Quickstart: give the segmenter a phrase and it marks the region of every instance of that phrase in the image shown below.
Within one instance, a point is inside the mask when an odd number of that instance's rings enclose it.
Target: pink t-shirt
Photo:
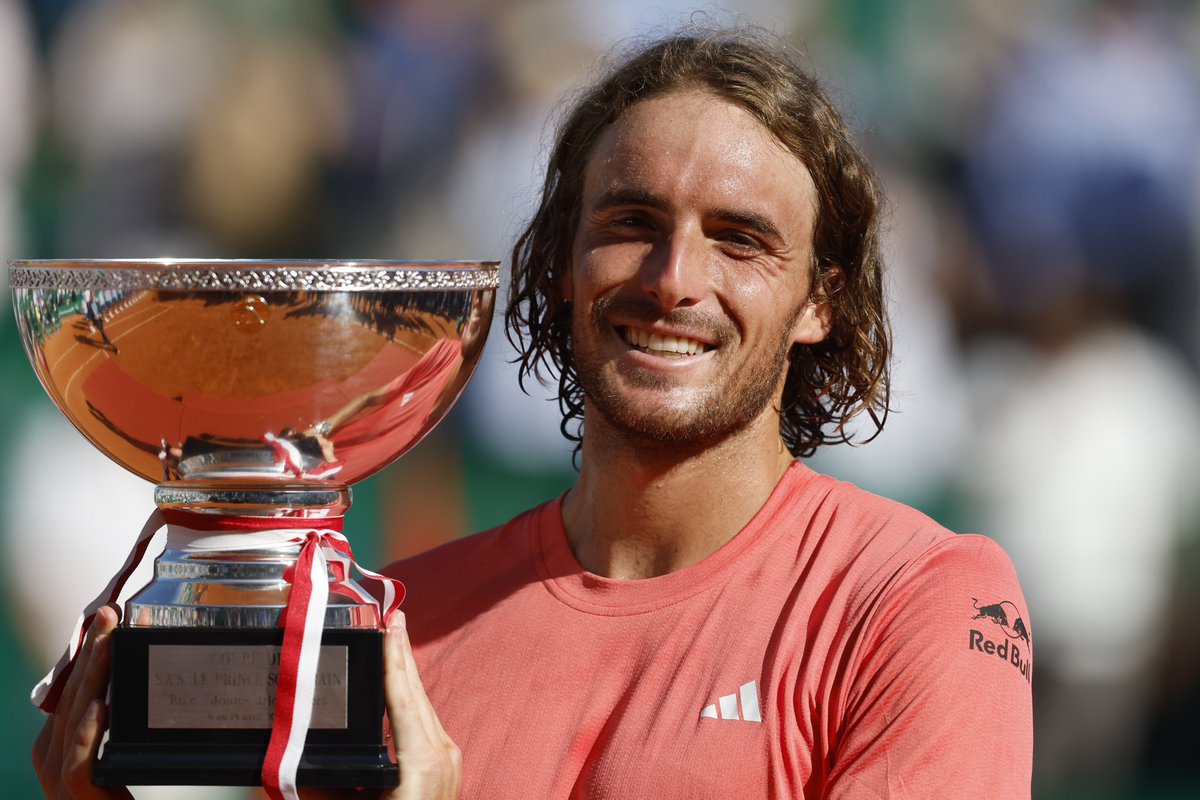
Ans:
[[[650,798],[1029,798],[1032,740],[1030,627],[1028,612],[1010,560],[994,542],[981,536],[954,535],[918,512],[814,472],[797,461],[747,527],[715,554],[684,570],[635,582],[603,578],[582,570],[566,544],[559,500],[537,507],[499,528],[457,541],[388,568],[407,584],[406,617],[424,683],[445,728],[464,752],[464,798]]]

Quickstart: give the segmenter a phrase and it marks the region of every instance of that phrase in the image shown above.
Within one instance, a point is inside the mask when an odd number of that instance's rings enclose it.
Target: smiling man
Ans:
[[[1031,643],[1028,611],[1008,557],[988,538],[954,535],[918,512],[809,470],[800,458],[843,439],[843,422],[863,412],[881,426],[887,411],[888,330],[882,303],[878,187],[837,114],[814,81],[769,46],[737,33],[674,36],[633,55],[579,100],[558,133],[539,209],[515,248],[508,323],[522,350],[523,378],[549,370],[557,375],[566,434],[580,442],[579,480],[565,495],[494,529],[389,567],[408,587],[406,639],[402,617],[388,630],[386,690],[403,782],[389,798],[449,798],[498,798],[992,798],[1028,798],[1031,770]],[[82,797],[99,797],[85,778],[101,724],[105,649],[98,647],[63,718],[49,725],[34,754],[49,794],[63,781]],[[107,611],[99,631],[116,624]]]
[[[462,753],[464,796],[475,798],[690,798],[1029,797],[1031,772],[1030,625],[1022,594],[1007,556],[986,537],[954,535],[919,513],[814,472],[798,458],[842,439],[842,421],[864,412],[881,425],[887,410],[888,331],[882,301],[878,185],[829,101],[787,58],[753,37],[720,33],[664,40],[632,56],[578,101],[558,132],[539,209],[515,249],[509,329],[522,347],[524,377],[546,368],[557,375],[566,434],[580,440],[580,477],[567,494],[500,527],[391,567],[409,586],[409,633],[433,708]]]

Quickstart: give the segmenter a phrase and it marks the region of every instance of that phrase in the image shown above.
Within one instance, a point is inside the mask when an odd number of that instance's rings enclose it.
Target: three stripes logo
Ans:
[[[762,723],[756,681],[751,681],[740,686],[737,693],[726,695],[719,697],[717,703],[706,705],[700,713],[700,718],[706,718],[728,720],[738,720],[747,722]]]

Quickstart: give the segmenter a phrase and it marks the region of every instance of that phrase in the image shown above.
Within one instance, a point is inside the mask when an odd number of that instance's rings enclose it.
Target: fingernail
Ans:
[[[89,721],[94,721],[98,719],[100,714],[100,708],[101,704],[99,700],[92,700],[87,707],[85,711],[84,720]]]
[[[402,630],[406,628],[406,621],[404,612],[397,610],[391,613],[388,618],[387,623],[388,628]]]

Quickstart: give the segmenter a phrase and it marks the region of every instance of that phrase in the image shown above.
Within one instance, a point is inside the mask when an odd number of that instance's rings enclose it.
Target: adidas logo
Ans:
[[[738,720],[757,723],[762,722],[756,682],[751,681],[740,686],[738,693],[726,695],[719,697],[717,703],[706,705],[700,713],[700,718],[707,718],[729,720]],[[739,696],[740,698],[740,716],[739,713]]]

